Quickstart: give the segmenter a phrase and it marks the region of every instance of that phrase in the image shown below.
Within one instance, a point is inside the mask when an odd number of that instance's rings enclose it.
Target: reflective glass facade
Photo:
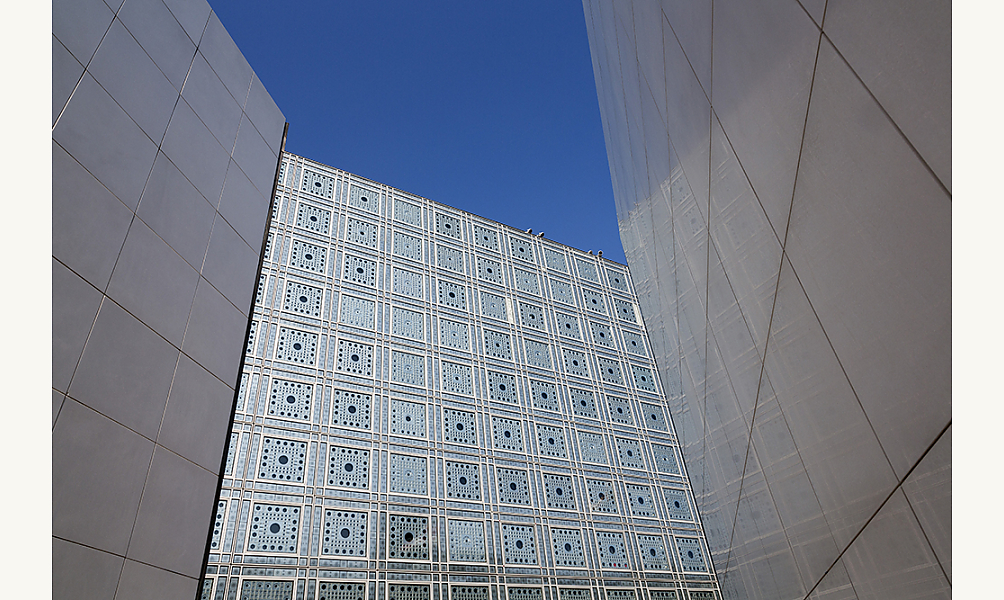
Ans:
[[[951,6],[949,2],[741,1],[583,0],[623,244],[706,531],[712,559],[725,598],[942,598],[951,596]]]
[[[255,302],[203,590],[206,599],[479,600],[680,600],[719,597],[702,527],[628,270],[623,265],[289,154],[284,154]]]

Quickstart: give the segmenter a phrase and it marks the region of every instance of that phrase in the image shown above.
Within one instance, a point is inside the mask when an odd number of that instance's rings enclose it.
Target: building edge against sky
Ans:
[[[841,1],[694,2],[583,0],[623,244],[670,400],[724,598],[904,598],[951,597],[951,4]]]
[[[205,0],[127,0],[55,1],[52,12],[52,193],[52,393],[52,586],[54,598],[194,598],[201,572],[246,331],[285,119]]]

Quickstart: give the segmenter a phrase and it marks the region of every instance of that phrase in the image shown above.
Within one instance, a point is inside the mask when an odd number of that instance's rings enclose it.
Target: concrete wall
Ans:
[[[724,595],[728,598],[925,598],[951,596],[951,5],[948,1],[724,0],[713,1],[583,0],[622,238],[667,390]]]
[[[285,119],[205,0],[170,0],[57,0],[53,6],[52,188],[53,590],[54,598],[194,598],[203,560],[269,203]]]

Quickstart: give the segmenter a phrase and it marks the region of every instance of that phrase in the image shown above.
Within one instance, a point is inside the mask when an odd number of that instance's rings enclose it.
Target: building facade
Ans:
[[[54,1],[52,8],[52,592],[54,598],[195,598],[202,570],[206,540],[233,403],[285,119],[205,0]]]
[[[952,594],[951,518],[951,3],[832,0],[711,1],[583,0],[623,244],[707,534],[712,559],[725,598],[946,598]]]
[[[377,600],[682,600],[719,597],[701,525],[629,274],[623,265],[284,152],[255,302],[202,593],[202,599]]]

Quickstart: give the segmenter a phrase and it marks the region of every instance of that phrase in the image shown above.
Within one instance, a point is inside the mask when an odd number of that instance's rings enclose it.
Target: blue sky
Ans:
[[[604,257],[623,262],[582,6],[576,0],[548,0],[541,2],[433,2],[363,1],[296,3],[210,0],[214,9],[291,124],[286,149],[317,161],[535,233],[584,250],[604,250]]]

